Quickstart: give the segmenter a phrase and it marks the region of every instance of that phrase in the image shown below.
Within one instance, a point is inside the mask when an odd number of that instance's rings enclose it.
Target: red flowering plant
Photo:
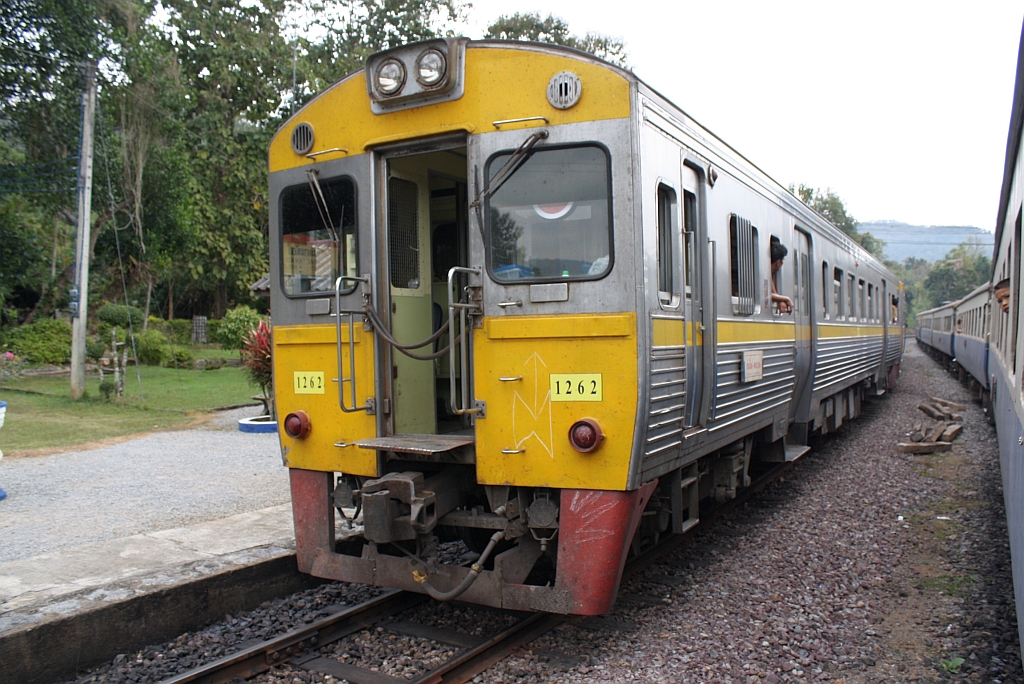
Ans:
[[[255,329],[250,330],[245,338],[240,352],[242,363],[247,372],[250,383],[259,388],[267,400],[270,415],[276,419],[276,414],[272,391],[273,376],[272,355],[272,328],[266,319],[262,319]]]
[[[0,382],[4,382],[12,379],[18,376],[25,364],[22,359],[9,350],[4,349],[0,354]]]

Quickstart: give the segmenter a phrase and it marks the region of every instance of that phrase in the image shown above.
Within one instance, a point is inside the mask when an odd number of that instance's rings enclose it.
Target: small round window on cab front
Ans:
[[[533,150],[518,169],[514,170],[489,198],[486,218],[490,273],[496,281],[563,281],[601,278],[610,268],[612,263],[610,180],[608,154],[603,148],[591,145]],[[497,177],[512,154],[504,153],[491,158],[487,168],[488,182]]]

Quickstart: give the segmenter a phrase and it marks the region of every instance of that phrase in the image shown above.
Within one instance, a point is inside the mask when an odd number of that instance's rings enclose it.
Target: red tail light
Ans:
[[[303,439],[309,434],[311,427],[311,422],[306,412],[301,410],[290,413],[284,418],[284,428],[286,433],[291,437],[295,439]]]
[[[582,453],[588,453],[597,449],[600,445],[604,438],[603,432],[597,422],[591,419],[582,419],[573,424],[570,429],[568,435],[570,443],[574,449]]]

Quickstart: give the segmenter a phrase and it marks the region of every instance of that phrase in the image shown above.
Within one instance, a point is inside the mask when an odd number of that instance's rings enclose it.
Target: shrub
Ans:
[[[116,386],[112,379],[104,379],[99,386],[99,390],[106,401],[110,401],[116,390]]]
[[[23,361],[11,351],[4,348],[0,348],[0,382],[5,382],[19,376],[24,365]]]
[[[54,319],[43,319],[13,330],[7,337],[10,346],[31,362],[62,365],[70,362],[72,329],[69,323]]]
[[[167,335],[174,344],[186,345],[191,342],[192,321],[188,319],[173,319],[165,322],[164,330]]]
[[[136,353],[140,362],[149,365],[160,365],[164,364],[173,357],[172,349],[168,340],[164,333],[155,328],[150,328],[136,336]]]
[[[99,308],[96,313],[96,317],[100,320],[112,326],[127,328],[130,322],[134,328],[141,328],[143,322],[145,318],[144,312],[137,307],[111,303],[106,303]]]
[[[176,367],[191,366],[193,359],[191,352],[187,349],[182,347],[172,346],[171,349],[171,356],[166,360],[164,365],[171,367]]]
[[[249,333],[257,327],[262,319],[259,313],[247,306],[241,305],[228,311],[220,322],[215,339],[226,349],[240,349],[244,345]]]
[[[207,342],[212,343],[218,342],[218,338],[221,321],[213,319],[208,319],[206,325],[206,338]],[[191,337],[191,329],[190,331],[190,339]]]
[[[86,341],[86,357],[93,359],[98,361],[103,356],[106,351],[106,344],[100,340],[88,339]]]

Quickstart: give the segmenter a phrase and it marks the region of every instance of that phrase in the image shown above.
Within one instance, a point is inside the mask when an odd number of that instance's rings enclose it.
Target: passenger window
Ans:
[[[867,287],[867,308],[869,320],[874,321],[878,318],[875,311],[875,306],[874,285],[868,282]]]
[[[843,271],[838,268],[834,268],[833,273],[833,307],[837,320],[843,320],[844,311],[843,310],[842,285],[843,281]]]
[[[856,308],[857,301],[855,285],[855,276],[851,273],[848,277],[847,286],[848,308],[847,315],[849,319],[856,320],[858,315],[857,306]]]
[[[810,271],[809,258],[806,253],[800,252],[800,259],[801,274],[800,283],[800,301],[801,310],[805,316],[811,315],[810,302]]]
[[[823,317],[828,321],[830,309],[834,308],[831,291],[832,287],[829,277],[829,268],[828,263],[823,261],[822,264],[822,295]]]
[[[730,244],[731,286],[734,313],[741,315],[754,315],[757,298],[757,245],[758,239],[757,230],[749,221],[733,214],[730,219]]]
[[[358,274],[356,237],[355,185],[349,177],[320,180],[311,175],[309,183],[286,188],[281,195],[281,232],[282,286],[287,295],[313,294],[333,291],[336,279],[341,275],[354,276]]]
[[[697,230],[697,202],[695,194],[684,190],[684,234],[685,238],[683,260],[684,258],[684,279],[685,295],[688,300],[693,297],[692,270]]]
[[[898,305],[899,301],[896,295],[890,295],[890,322],[894,324],[898,323]]]
[[[868,310],[865,305],[865,281],[862,279],[858,279],[858,286],[857,290],[858,298],[859,315],[861,319],[866,320],[869,316]]]
[[[674,306],[678,304],[679,296],[675,275],[679,241],[677,225],[677,211],[676,194],[674,190],[663,184],[659,184],[657,191],[658,254],[659,300],[663,305]]]
[[[790,292],[784,292],[783,265],[789,253],[788,249],[777,236],[771,234],[769,248],[771,303],[772,311],[777,314],[792,313],[793,299],[789,296]],[[794,284],[799,282],[798,274],[794,267]],[[793,264],[798,265],[798,258],[795,254],[792,259]]]

